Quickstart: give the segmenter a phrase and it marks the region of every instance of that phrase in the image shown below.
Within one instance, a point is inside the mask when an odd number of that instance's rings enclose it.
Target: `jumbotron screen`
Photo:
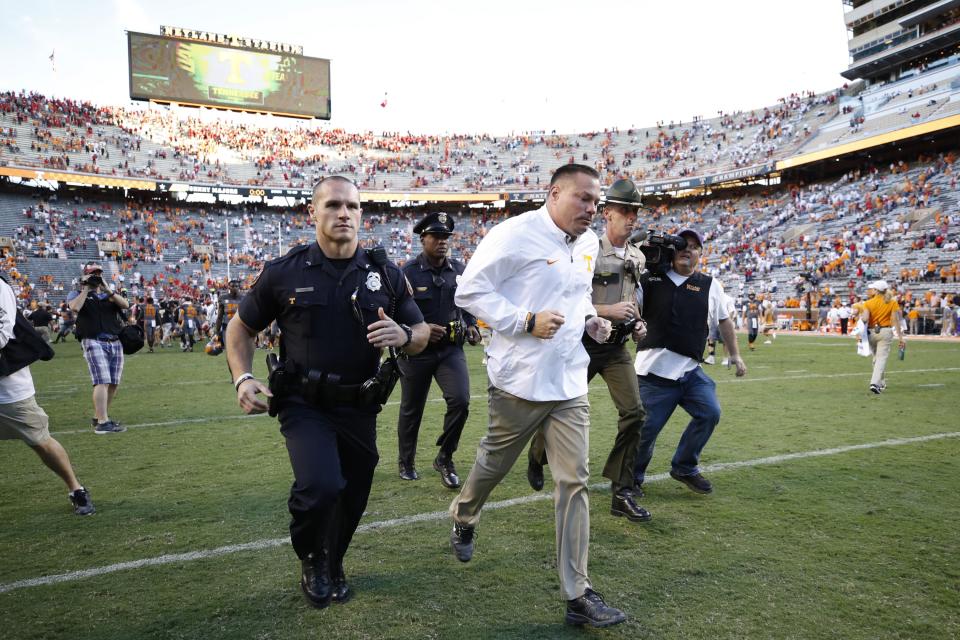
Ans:
[[[133,32],[128,32],[130,97],[135,100],[153,100],[271,113],[282,115],[331,119],[330,60],[201,42]]]

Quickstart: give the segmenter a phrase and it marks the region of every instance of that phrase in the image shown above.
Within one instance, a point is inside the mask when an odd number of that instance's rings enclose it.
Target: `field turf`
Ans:
[[[616,414],[600,378],[591,384],[591,577],[597,590],[630,616],[625,624],[598,632],[565,627],[555,565],[553,510],[548,491],[537,495],[526,483],[524,462],[518,464],[494,493],[483,516],[474,561],[462,565],[450,554],[447,508],[454,493],[442,487],[431,466],[443,405],[434,387],[419,441],[419,482],[402,482],[396,476],[396,393],[379,418],[380,463],[364,522],[346,559],[346,571],[356,597],[346,605],[313,611],[298,591],[298,563],[287,541],[286,497],[292,477],[275,419],[240,415],[223,359],[171,350],[129,357],[112,416],[131,427],[123,435],[93,435],[89,379],[77,342],[58,346],[55,360],[32,367],[40,402],[51,417],[51,430],[68,450],[81,481],[91,490],[98,512],[87,519],[73,516],[62,484],[22,442],[0,440],[0,607],[3,639],[106,638],[459,638],[843,638],[960,638],[960,423],[955,414],[960,380],[960,342],[910,341],[905,361],[890,360],[887,391],[878,397],[868,392],[870,361],[855,355],[851,339],[785,336],[746,355],[749,373],[743,380],[719,365],[705,368],[717,381],[724,416],[702,459],[716,492],[700,497],[664,475],[686,416],[679,410],[660,438],[643,504],[654,515],[650,523],[634,524],[609,516],[610,489],[600,473],[614,435]],[[485,382],[478,349],[470,349],[473,409],[456,458],[462,477],[468,472],[486,421]],[[263,373],[263,352],[257,352],[257,374]]]

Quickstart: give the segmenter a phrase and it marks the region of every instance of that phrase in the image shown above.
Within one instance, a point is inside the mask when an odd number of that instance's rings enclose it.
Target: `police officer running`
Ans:
[[[381,362],[382,349],[417,354],[426,344],[430,333],[399,269],[387,260],[383,249],[359,250],[358,233],[362,211],[357,186],[347,178],[331,175],[316,184],[309,210],[315,225],[317,242],[299,246],[267,264],[228,326],[226,352],[240,407],[249,415],[266,411],[278,415],[295,479],[289,497],[291,543],[302,564],[301,588],[309,604],[320,609],[332,602],[343,603],[352,596],[344,575],[343,558],[366,506],[378,457],[376,446],[376,416],[396,380],[393,357]],[[276,319],[282,333],[279,363],[274,355],[268,356],[270,388],[251,374],[255,335]]]
[[[452,459],[468,416],[470,395],[469,376],[463,346],[465,340],[474,346],[481,341],[474,317],[458,308],[454,303],[458,277],[464,272],[464,264],[448,256],[448,239],[454,228],[454,220],[444,212],[426,215],[414,228],[414,233],[420,234],[423,252],[403,266],[403,271],[414,290],[414,298],[430,329],[430,340],[425,350],[416,356],[400,361],[402,394],[398,420],[399,474],[402,480],[415,480],[419,477],[414,464],[419,430],[432,377],[436,379],[446,403],[443,429],[435,444],[440,448],[433,464],[445,487],[453,489],[461,485]]]
[[[600,344],[585,334],[582,341],[589,356],[588,381],[599,373],[603,378],[619,414],[617,435],[603,471],[603,476],[611,480],[613,496],[610,514],[636,522],[648,521],[651,517],[648,511],[636,504],[634,495],[633,466],[645,414],[636,381],[632,358],[626,344],[632,336],[639,340],[645,335],[646,329],[638,310],[636,296],[640,274],[645,267],[645,258],[638,246],[627,242],[635,224],[641,203],[641,196],[634,183],[626,178],[617,181],[607,190],[603,212],[607,227],[600,239],[600,250],[593,278],[592,301],[598,314],[613,323],[613,331],[606,342]],[[538,433],[532,441],[528,454],[528,481],[535,490],[543,489],[543,467],[547,462],[542,433]]]

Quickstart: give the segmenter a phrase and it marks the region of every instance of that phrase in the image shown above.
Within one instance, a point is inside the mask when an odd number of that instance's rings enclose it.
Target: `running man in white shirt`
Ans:
[[[487,351],[489,386],[489,424],[486,436],[481,440],[474,466],[449,511],[455,524],[450,539],[456,556],[462,563],[472,559],[474,533],[484,502],[514,464],[534,434],[542,429],[555,487],[557,563],[563,596],[567,600],[566,623],[606,627],[626,620],[623,611],[607,605],[592,588],[587,573],[590,523],[587,484],[589,476],[587,465],[589,413],[587,375],[589,357],[581,341],[584,331],[600,343],[609,336],[611,324],[598,316],[591,302],[592,280],[599,250],[598,237],[589,228],[601,196],[598,172],[589,167],[569,163],[552,175],[545,206],[498,224],[482,240],[461,277],[455,298],[456,305],[489,324],[494,333]]]
[[[68,497],[77,515],[92,515],[95,510],[88,491],[79,482],[72,467],[68,454],[60,443],[50,435],[48,427],[48,416],[36,402],[34,386],[30,370],[28,365],[0,378],[0,440],[19,439],[23,441],[35,451],[47,467],[63,480],[69,491]],[[4,279],[0,277],[0,351],[4,348],[13,337],[17,310],[13,289]]]

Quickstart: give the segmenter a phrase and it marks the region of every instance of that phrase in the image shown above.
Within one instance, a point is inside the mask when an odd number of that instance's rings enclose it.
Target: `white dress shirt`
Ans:
[[[599,250],[598,236],[589,229],[574,240],[555,224],[544,207],[510,219],[494,227],[480,243],[459,280],[455,301],[458,306],[487,323],[494,333],[487,351],[488,376],[494,386],[515,396],[532,401],[560,401],[586,395],[589,357],[581,343],[586,317],[597,313],[591,302],[592,279]],[[555,309],[564,316],[565,322],[551,340],[539,339],[525,332],[526,314]]]
[[[635,368],[637,375],[653,374],[666,379],[677,380],[685,374],[700,365],[699,361],[663,348],[654,348],[638,351],[635,363]],[[725,294],[721,283],[717,278],[712,278],[710,289],[708,293],[708,314],[707,321],[710,335],[717,335],[719,322],[728,318],[729,314],[727,307],[724,303]],[[671,269],[666,274],[678,288],[687,280],[688,276],[682,276]]]

